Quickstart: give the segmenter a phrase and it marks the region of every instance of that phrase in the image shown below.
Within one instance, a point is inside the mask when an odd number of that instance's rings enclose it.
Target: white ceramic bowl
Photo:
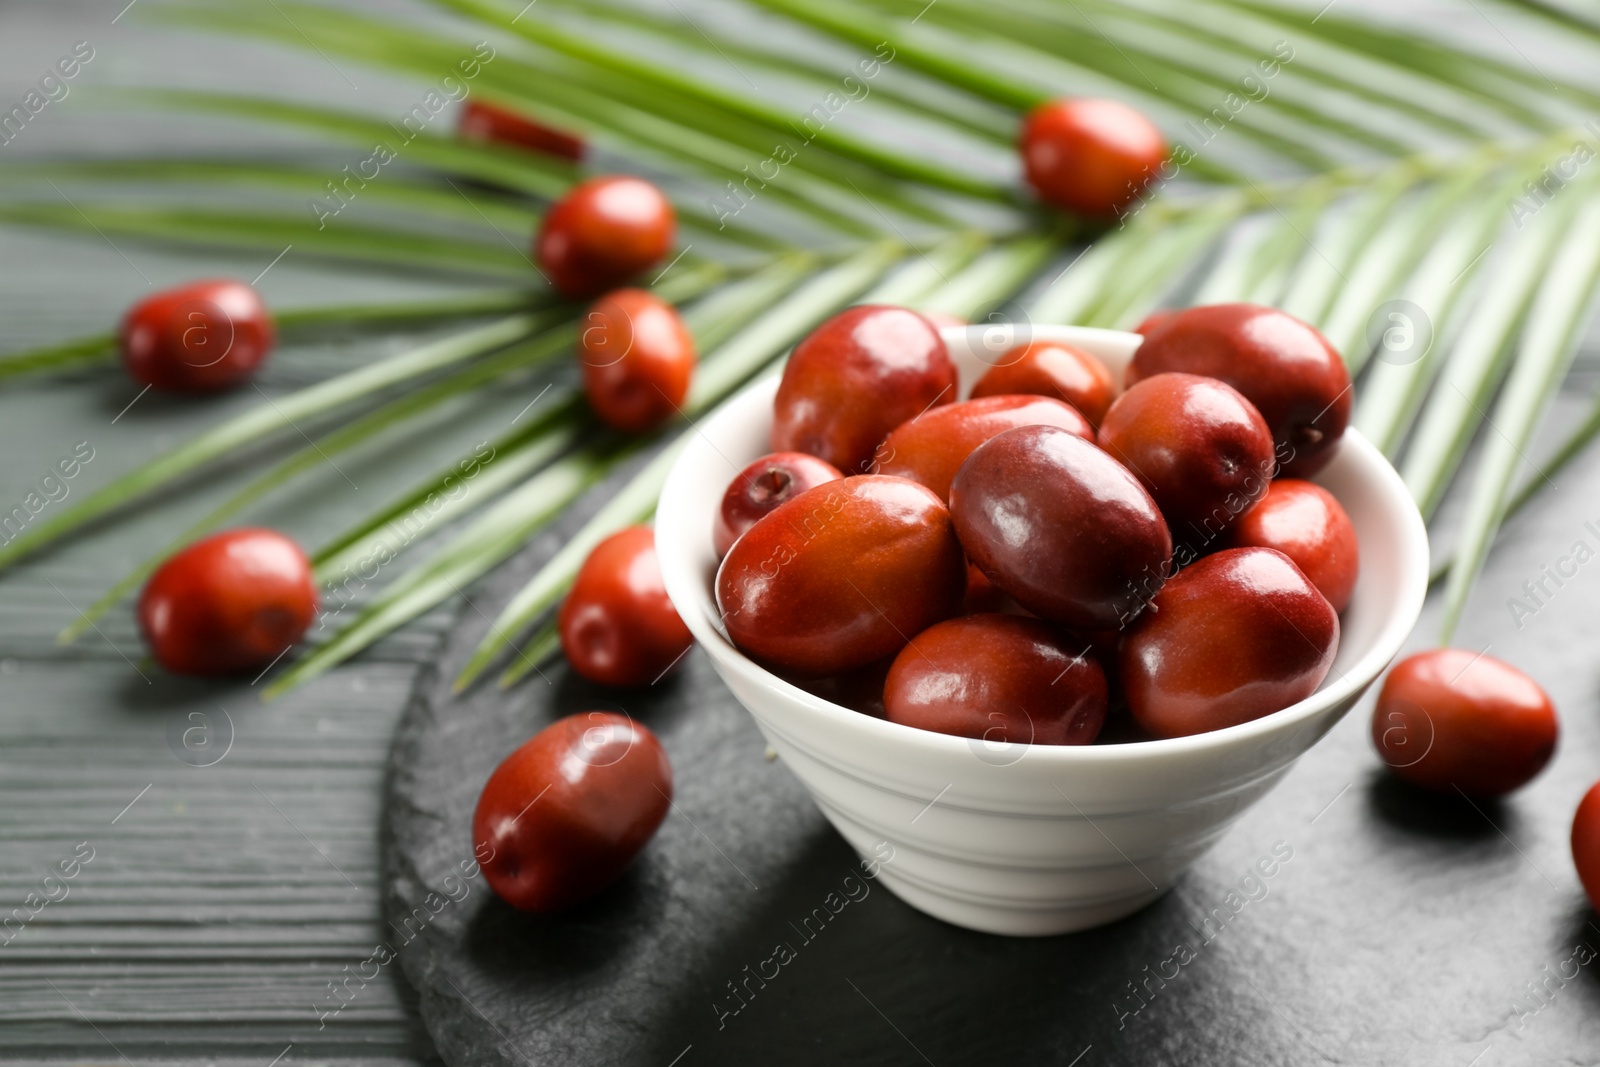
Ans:
[[[1116,920],[1153,901],[1350,708],[1397,654],[1418,616],[1427,586],[1428,550],[1424,526],[1401,480],[1375,447],[1351,429],[1317,480],[1342,502],[1357,529],[1362,555],[1358,586],[1345,614],[1336,662],[1319,691],[1294,706],[1237,727],[1179,739],[1081,747],[995,744],[918,730],[836,706],[781,679],[738,652],[721,629],[713,593],[712,521],[727,483],[741,467],[768,451],[776,376],[751,385],[694,433],[668,477],[656,517],[657,544],[668,593],[715,668],[831,822],[864,858],[891,856],[878,877],[913,907],[960,926],[1005,935],[1044,935],[1084,929]],[[1088,328],[1033,326],[1033,338],[1073,343],[1103,358],[1118,379],[1141,338],[1133,334]],[[967,387],[982,373],[986,339],[981,327],[942,331]]]

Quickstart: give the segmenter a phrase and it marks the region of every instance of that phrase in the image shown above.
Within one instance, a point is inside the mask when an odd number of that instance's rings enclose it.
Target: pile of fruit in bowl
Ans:
[[[1350,382],[1341,358],[1315,329],[1278,310],[1239,304],[1192,308],[1151,322],[1116,396],[1112,374],[1094,355],[1069,345],[1035,341],[1002,353],[961,401],[954,364],[937,329],[916,311],[886,306],[854,307],[821,326],[794,350],[777,389],[770,454],[743,469],[729,484],[711,534],[722,559],[714,585],[725,633],[741,651],[776,673],[893,722],[947,734],[1013,743],[1080,745],[1095,743],[1114,708],[1127,707],[1135,738],[1170,738],[1226,728],[1281,710],[1312,694],[1328,675],[1360,564],[1355,529],[1335,496],[1307,479],[1330,460],[1350,417]]]

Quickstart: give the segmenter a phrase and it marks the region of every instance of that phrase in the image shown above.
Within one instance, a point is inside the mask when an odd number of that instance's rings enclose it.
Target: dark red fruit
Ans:
[[[1600,783],[1596,783],[1585,795],[1577,809],[1572,825],[1571,842],[1575,866],[1592,908],[1600,911]]]
[[[586,315],[578,349],[585,392],[593,411],[606,423],[623,432],[640,433],[655,429],[681,412],[696,363],[695,341],[674,308],[646,290],[619,289],[598,300]]]
[[[1132,331],[1146,337],[1156,328],[1163,324],[1175,315],[1177,311],[1173,309],[1160,309],[1150,312]]]
[[[972,398],[1012,394],[1042,395],[1061,400],[1073,406],[1093,426],[1098,426],[1115,395],[1115,384],[1111,373],[1099,359],[1076,347],[1057,342],[1037,341],[1011,349],[974,384]]]
[[[1273,439],[1258,411],[1237,390],[1219,380],[1170,372],[1141,380],[1115,401],[1099,428],[1098,444],[1134,472],[1160,508],[1175,541],[1188,547],[1190,555],[1215,547],[1218,537],[1265,495],[1275,467]]]
[[[189,545],[162,564],[143,588],[136,608],[139,624],[152,655],[163,668],[178,675],[217,676],[262,668],[274,661],[303,636],[315,617],[319,594],[308,558],[295,542],[271,529],[241,528],[216,534]]]
[[[1113,217],[1137,197],[1167,157],[1167,145],[1159,130],[1140,112],[1116,100],[1075,98],[1050,101],[1031,110],[1022,127],[1019,144],[1026,179],[1043,200],[1080,215],[1100,219]]]
[[[120,329],[120,353],[127,372],[135,381],[167,392],[202,393],[227,389],[248,380],[269,356],[277,339],[273,321],[258,293],[250,286],[230,280],[207,280],[164,291],[137,303],[127,314]]]
[[[1164,520],[1151,497],[1127,469],[1088,440],[1056,427],[1030,426],[1007,431],[976,448],[954,477],[949,496],[952,519],[969,558],[1002,590],[1035,615],[1082,630],[1113,629],[1133,618],[1159,589],[1171,565],[1172,543]]]
[[[554,128],[525,115],[481,100],[471,99],[463,107],[458,127],[461,136],[464,140],[507,145],[575,162],[581,161],[585,154],[585,143],[580,137]]]
[[[652,684],[681,659],[694,640],[666,594],[651,527],[633,526],[602,540],[587,556],[557,617],[561,645],[572,667],[585,678],[604,685],[633,686]]]
[[[625,283],[661,261],[672,246],[675,233],[675,213],[665,196],[653,184],[631,176],[596,177],[578,184],[546,212],[535,241],[535,258],[557,292],[568,298],[591,297]]]
[[[841,479],[843,475],[831,465],[813,456],[795,451],[766,455],[743,469],[729,484],[713,525],[713,543],[718,556],[724,556],[738,538],[759,520],[785,502],[818,485]]]
[[[1006,395],[986,397],[933,408],[900,426],[890,434],[878,450],[879,473],[911,479],[925,485],[944,498],[948,498],[950,484],[960,466],[978,445],[1008,430],[1022,426],[1045,425],[1058,427],[1092,442],[1094,429],[1076,409],[1061,401],[1039,396]]]
[[[503,901],[525,912],[556,912],[585,901],[615,882],[654,834],[669,810],[673,791],[672,768],[655,734],[621,714],[594,711],[559,719],[518,748],[497,767],[485,785],[473,817],[474,853],[491,888]]]
[[[1359,547],[1353,523],[1335,497],[1317,484],[1297,479],[1274,480],[1263,499],[1235,524],[1228,539],[1233,546],[1273,548],[1289,556],[1339,613],[1348,606],[1359,572]]]
[[[1542,688],[1524,673],[1498,659],[1463,650],[1443,648],[1412,655],[1395,666],[1384,681],[1372,719],[1372,738],[1379,754],[1394,773],[1417,786],[1450,794],[1458,790],[1470,796],[1501,796],[1525,785],[1548,764],[1557,743],[1559,726],[1554,706]]]
[[[965,589],[965,562],[944,504],[930,489],[903,479],[881,476],[861,476],[817,486],[777,508],[750,528],[730,549],[716,577],[717,599],[730,637],[742,651],[783,671],[801,675],[832,674],[897,653],[913,635],[958,611]]]
[[[1105,719],[1108,693],[1105,676],[1099,665],[1042,621],[1010,615],[982,614],[945,621],[922,632],[897,656],[887,676],[884,699],[887,718],[902,725],[1000,744],[1085,745],[1094,742]]]
[[[823,323],[793,349],[777,392],[771,442],[774,451],[799,451],[820,457],[848,475],[864,473],[871,468],[874,450],[894,428],[934,406],[955,401],[958,375],[938,331],[924,316],[905,308],[867,304],[848,309]]]
[[[1219,379],[1231,385],[1254,404],[1272,432],[1282,475],[1306,478],[1325,466],[1348,425],[1352,403],[1350,378],[1340,355],[1315,328],[1279,310],[1252,304],[1236,303],[1190,308],[1174,314],[1151,329],[1126,371],[1126,386],[1161,373],[1181,372]]]
[[[1120,675],[1131,713],[1143,729],[1156,738],[1180,737],[1234,726],[1289,707],[1313,693],[1329,671],[1336,654],[1340,631],[1338,617],[1326,600],[1285,555],[1267,548],[1226,549],[1193,563],[1171,578],[1123,641],[1119,659]]]

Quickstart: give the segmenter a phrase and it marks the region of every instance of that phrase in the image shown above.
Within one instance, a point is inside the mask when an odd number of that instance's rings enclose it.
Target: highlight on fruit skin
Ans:
[[[1485,654],[1451,648],[1438,648],[1412,655],[1396,664],[1384,681],[1372,716],[1371,731],[1374,747],[1391,772],[1414,785],[1448,795],[1499,797],[1521,788],[1541,772],[1553,756],[1560,732],[1556,710],[1548,695],[1531,677],[1509,664]]]
[[[133,381],[166,392],[195,394],[214,392],[234,387],[250,379],[271,354],[276,342],[276,324],[257,291],[250,285],[227,279],[207,279],[161,291],[135,304],[126,314],[119,330],[119,350],[124,367]]]
[[[529,116],[489,102],[474,98],[468,100],[462,108],[457,129],[462,139],[474,142],[506,145],[574,162],[582,162],[588,148],[581,137],[547,125]]]
[[[578,351],[585,393],[592,409],[607,424],[625,433],[642,433],[656,428],[681,413],[696,363],[696,343],[674,307],[645,289],[626,288],[613,291],[596,302],[583,319]]]
[[[1167,159],[1168,145],[1157,127],[1139,111],[1117,100],[1091,98],[1066,98],[1041,103],[1026,116],[1018,139],[1026,181],[1043,201],[1090,219],[1103,220],[1117,216],[1142,193]]]
[[[240,528],[224,531],[194,542],[165,561],[145,584],[137,603],[137,620],[151,654],[163,668],[178,675],[223,676],[267,667],[302,638],[317,614],[318,593],[310,561],[297,543],[273,529]]]
[[[662,261],[671,248],[676,234],[676,214],[664,194],[652,183],[632,176],[598,176],[578,184],[547,210],[534,241],[535,262],[559,294],[571,299],[592,297],[626,283]]]

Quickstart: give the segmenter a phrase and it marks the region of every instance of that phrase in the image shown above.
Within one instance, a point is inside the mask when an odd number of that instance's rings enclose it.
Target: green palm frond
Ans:
[[[457,81],[479,97],[570,132],[662,179],[683,222],[682,257],[658,283],[688,314],[705,351],[686,414],[696,418],[776,359],[810,324],[862,294],[970,317],[1008,303],[1033,319],[1129,328],[1156,306],[1241,299],[1277,305],[1319,326],[1344,354],[1358,382],[1356,424],[1395,460],[1423,512],[1431,517],[1481,436],[1446,592],[1448,638],[1501,522],[1549,479],[1519,472],[1540,416],[1562,380],[1600,284],[1600,180],[1591,176],[1597,133],[1582,124],[1600,98],[1587,84],[1548,77],[1514,49],[1494,51],[1352,14],[1268,0],[707,0],[667,12],[625,0],[433,0],[448,22],[408,22],[301,0],[269,6],[180,0],[137,10],[162,24],[316,50],[434,86],[466,57],[493,55]],[[0,168],[0,221],[210,247],[303,252],[364,266],[497,281],[494,288],[429,307],[329,308],[281,313],[285,331],[513,314],[287,396],[212,430],[0,547],[2,567],[275,434],[286,419],[342,418],[308,448],[291,450],[184,536],[209,528],[292,481],[315,476],[338,450],[405,429],[449,397],[515,383],[568,348],[577,310],[551,301],[529,263],[529,240],[547,204],[589,172],[559,159],[454,137],[448,113],[414,121],[286,100],[177,90],[101,94],[106,105],[161,109],[278,126],[305,138],[305,158],[69,160]],[[329,640],[277,678],[274,693],[322,672],[494,568],[587,489],[652,444],[589,433],[580,398],[560,383],[535,417],[495,438],[468,492],[434,508],[442,538],[422,540]],[[1020,187],[1012,145],[1026,110],[1055,96],[1114,95],[1150,112],[1175,146],[1176,176],[1109,229],[1045,217]],[[548,616],[589,546],[619,526],[647,518],[673,447],[663,436],[657,454],[495,617],[460,684],[508,657],[504,682],[529,674],[554,646]],[[349,564],[390,546],[389,529],[446,489],[459,458],[442,456],[410,489],[360,518],[314,553],[319,578],[333,583]],[[0,377],[107,364],[113,337],[108,333],[0,359]],[[1515,10],[1600,58],[1600,24],[1539,0],[1479,0],[1485,19]],[[351,185],[316,161],[324,146],[367,152],[396,145],[393,168]],[[1431,345],[1419,352],[1392,351],[1382,310],[1419,314]],[[1600,430],[1598,414],[1560,445],[1548,467],[1568,463]],[[135,587],[154,560],[131,573],[73,625],[70,635]],[[130,185],[151,193],[149,204],[120,198]]]

